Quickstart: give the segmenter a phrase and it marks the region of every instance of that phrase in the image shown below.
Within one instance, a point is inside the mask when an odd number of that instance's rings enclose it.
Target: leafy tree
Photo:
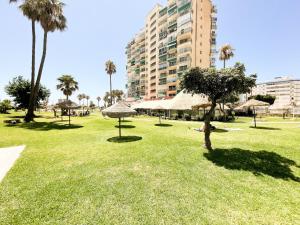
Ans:
[[[114,63],[110,60],[108,61],[107,61],[105,66],[107,67],[105,69],[110,78],[110,96],[112,96],[112,83],[111,78],[112,74],[115,74],[116,72],[116,67]],[[112,100],[114,99],[110,98],[110,105],[112,105]]]
[[[5,88],[6,93],[10,96],[13,97],[13,101],[16,103],[18,108],[28,108],[30,99],[31,88],[31,84],[29,80],[24,79],[21,75],[17,77],[13,78]],[[36,107],[40,105],[41,102],[46,100],[49,98],[50,94],[50,90],[45,87],[41,84],[39,90],[36,100],[35,104],[34,104]]]
[[[69,100],[69,96],[70,96],[76,91],[79,89],[78,84],[78,82],[70,75],[62,75],[62,76],[58,78],[59,84],[57,85],[57,89],[63,92],[63,93],[66,97],[67,100]]]
[[[66,19],[63,14],[63,8],[64,4],[58,0],[38,0],[40,1],[32,0],[26,0],[20,7],[23,12],[27,9],[33,10],[37,16],[44,32],[43,43],[43,47],[42,56],[38,72],[37,78],[33,87],[31,95],[28,110],[25,118],[25,122],[33,121],[34,113],[34,108],[35,108],[34,104],[38,95],[39,88],[43,71],[47,51],[47,47],[48,33],[50,32],[54,32],[57,30],[63,31],[66,27]],[[31,6],[34,5],[34,7]]]
[[[209,111],[205,115],[204,121],[205,145],[208,150],[212,151],[212,146],[210,138],[211,130],[211,126],[210,122],[214,114],[217,102],[228,96],[233,95],[231,94],[238,95],[244,93],[249,93],[252,87],[254,87],[256,82],[256,75],[246,76],[245,73],[245,65],[238,63],[232,68],[218,70],[214,68],[205,69],[195,68],[191,69],[184,77],[181,83],[182,88],[188,92],[194,94],[203,94],[207,96],[211,102],[211,107]]]
[[[276,99],[276,98],[275,96],[267,95],[255,95],[257,96],[253,96],[248,99],[254,99],[260,101],[266,102],[270,104],[271,105],[273,105]]]
[[[4,101],[0,102],[0,113],[5,114],[9,111],[8,110],[12,109],[11,102],[10,100],[2,100]]]

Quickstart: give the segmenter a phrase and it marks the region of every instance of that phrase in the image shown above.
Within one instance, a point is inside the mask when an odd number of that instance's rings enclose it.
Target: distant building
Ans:
[[[207,68],[215,65],[216,43],[216,10],[211,0],[168,0],[167,6],[156,5],[147,16],[145,22],[145,26],[133,39],[127,46],[126,50],[127,58],[127,76],[128,80],[127,85],[128,98],[135,99],[152,99],[173,98],[180,90],[179,84],[184,72],[193,67]]]
[[[300,114],[300,79],[295,79],[291,77],[277,77],[272,81],[258,84],[257,87],[253,88],[252,93],[253,97],[255,95],[271,95],[276,97],[276,99],[274,105],[270,107],[270,112],[277,113],[279,113],[284,110],[289,109],[290,109],[290,113]]]

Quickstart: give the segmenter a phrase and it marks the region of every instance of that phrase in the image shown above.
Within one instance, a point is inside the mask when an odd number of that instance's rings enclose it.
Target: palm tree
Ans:
[[[110,97],[111,95],[110,101],[110,105],[112,105],[112,83],[111,78],[112,74],[115,74],[116,72],[116,67],[112,61],[111,60],[107,61],[105,66],[107,67],[105,69],[110,78]]]
[[[79,101],[79,105],[81,105],[81,102],[83,98],[83,94],[79,94],[77,97]]]
[[[66,97],[67,100],[69,100],[69,96],[70,96],[76,91],[79,89],[78,84],[78,82],[70,75],[62,75],[62,76],[58,78],[59,84],[57,85],[57,89],[63,92],[63,93]]]
[[[100,108],[100,105],[99,104],[101,100],[101,97],[97,96],[99,97],[96,98],[98,102],[98,108]]]
[[[116,90],[115,95],[115,96],[117,99],[117,101],[121,101],[124,94],[125,93],[121,90]]]
[[[89,102],[90,96],[86,96],[87,102],[87,107],[89,107]]]
[[[105,107],[107,107],[108,103],[109,105],[110,99],[110,93],[108,92],[106,92],[104,98],[103,96],[103,100],[105,103]]]
[[[32,51],[31,70],[31,90],[35,89],[34,88],[35,82],[35,69],[36,41],[36,22],[40,21],[39,20],[39,15],[37,9],[36,11],[37,1],[25,1],[23,5],[20,6],[21,11],[22,11],[24,16],[31,20],[32,40]],[[18,2],[18,0],[10,0],[9,3]],[[30,99],[34,98],[33,97],[33,91],[31,91],[30,95],[31,93]]]
[[[47,50],[47,40],[49,32],[54,32],[57,30],[62,31],[66,29],[66,19],[63,14],[63,8],[64,4],[58,0],[38,0],[40,1],[32,0],[26,0],[20,8],[24,8],[28,4],[35,2],[35,8],[34,8],[37,13],[39,20],[44,31],[43,46],[42,56],[38,72],[38,75],[34,87],[32,91],[33,92],[25,119],[26,123],[32,121],[34,116],[34,103],[37,97],[44,66]]]
[[[226,61],[232,59],[230,58],[234,57],[234,50],[231,45],[227,44],[226,44],[221,47],[220,52],[219,59],[224,62],[224,70],[226,67]]]
[[[230,44],[226,44],[221,47],[220,52],[219,59],[223,61],[224,63],[224,70],[226,67],[226,61],[232,59],[230,58],[234,57],[234,50]],[[224,115],[224,121],[226,121],[225,104],[225,99],[222,99],[223,106],[221,108],[220,102],[219,105],[221,110]]]

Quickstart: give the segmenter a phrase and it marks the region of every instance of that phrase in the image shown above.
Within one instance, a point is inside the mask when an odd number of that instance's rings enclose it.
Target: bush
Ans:
[[[11,109],[12,109],[11,102],[10,100],[2,100],[4,101],[0,102],[0,113],[4,114],[8,113],[7,111]]]

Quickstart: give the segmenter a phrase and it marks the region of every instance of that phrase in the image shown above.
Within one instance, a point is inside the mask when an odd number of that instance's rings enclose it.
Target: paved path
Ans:
[[[0,148],[0,183],[2,180],[10,169],[11,169],[15,162],[19,157],[21,153],[25,148],[25,146],[17,146],[19,147],[4,148]]]

